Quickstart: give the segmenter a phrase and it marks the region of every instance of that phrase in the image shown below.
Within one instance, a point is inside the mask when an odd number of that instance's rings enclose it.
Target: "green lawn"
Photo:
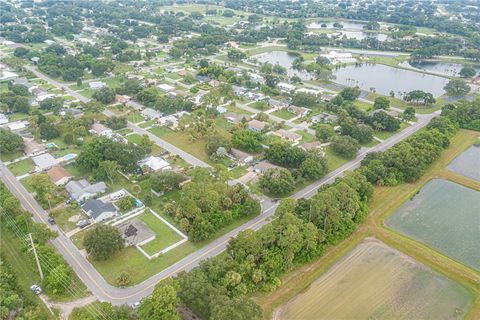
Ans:
[[[283,119],[288,120],[295,117],[295,114],[291,113],[285,109],[281,109],[271,113],[273,115],[279,117]]]
[[[0,159],[4,162],[6,162],[11,161],[20,157],[23,155],[22,152],[18,151],[17,152],[9,153],[0,153]]]
[[[140,113],[136,112],[132,113],[127,116],[127,120],[130,122],[134,123],[138,123],[144,121],[145,121],[145,119]]]
[[[147,121],[139,125],[139,127],[144,128],[150,127],[151,126],[157,122],[156,120],[150,120],[148,121]]]
[[[31,158],[27,158],[27,159],[22,160],[12,164],[8,165],[9,170],[16,176],[19,176],[27,173],[34,169],[35,166]]]
[[[360,109],[365,111],[369,111],[372,110],[373,106],[373,105],[362,101],[356,100],[353,104]]]
[[[401,131],[409,126],[409,124],[404,122],[402,122],[400,126],[400,129],[394,132],[382,131],[375,131],[373,135],[382,140],[385,140],[389,138],[395,134]]]
[[[81,209],[75,205],[71,205],[67,207],[59,210],[53,211],[51,214],[54,218],[57,225],[65,232],[71,231],[72,230],[76,228],[76,223],[68,220],[73,216],[78,215],[82,215],[82,220],[86,216],[83,214]]]
[[[339,156],[334,153],[330,147],[326,147],[328,148],[325,148],[325,155],[327,159],[328,167],[329,171],[332,171],[338,168],[343,165],[349,161],[350,160]]]
[[[241,177],[247,173],[247,168],[249,167],[245,165],[243,166],[238,166],[233,169],[229,171],[230,175],[231,178],[236,179],[240,178]]]
[[[10,122],[12,122],[20,120],[24,120],[28,118],[29,116],[28,114],[19,112],[16,112],[8,116]]]
[[[72,175],[73,175],[75,179],[79,179],[87,176],[89,173],[81,168],[74,162],[64,166],[64,169]]]
[[[162,126],[156,126],[148,130],[149,131],[155,135],[161,138],[165,135],[174,133],[175,132],[166,127]]]
[[[181,76],[176,73],[167,73],[166,76],[167,77],[174,80],[178,80],[182,78]]]
[[[298,134],[299,134],[303,137],[301,141],[301,143],[308,143],[313,142],[317,140],[315,136],[307,132],[300,130],[294,132]]]
[[[158,252],[179,241],[183,238],[179,235],[172,229],[148,210],[146,212],[139,216],[139,219],[146,223],[149,228],[156,233],[155,239],[142,246],[142,247],[148,254],[152,255]]]

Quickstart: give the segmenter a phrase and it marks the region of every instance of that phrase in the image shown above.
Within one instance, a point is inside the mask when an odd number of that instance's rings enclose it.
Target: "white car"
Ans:
[[[30,287],[30,288],[32,291],[33,292],[37,295],[41,294],[43,292],[40,286],[35,284]]]
[[[141,303],[140,302],[136,302],[134,303],[130,306],[134,309],[135,309],[139,308]]]

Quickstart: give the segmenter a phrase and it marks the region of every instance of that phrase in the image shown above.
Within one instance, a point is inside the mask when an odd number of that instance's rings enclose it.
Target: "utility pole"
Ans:
[[[32,235],[33,234],[29,233],[29,236],[31,243],[35,258],[39,272],[41,279],[43,280],[44,278],[42,270],[38,257],[35,246],[33,240]]]

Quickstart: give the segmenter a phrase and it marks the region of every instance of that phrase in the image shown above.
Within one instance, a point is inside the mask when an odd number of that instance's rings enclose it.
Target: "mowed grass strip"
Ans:
[[[156,233],[155,239],[142,246],[142,247],[148,254],[152,255],[158,252],[179,241],[183,238],[178,234],[171,228],[161,220],[148,210],[139,216],[139,219],[143,221],[150,229]]]

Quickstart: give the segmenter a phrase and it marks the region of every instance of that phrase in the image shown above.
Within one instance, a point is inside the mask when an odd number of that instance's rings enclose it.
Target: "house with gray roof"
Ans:
[[[32,157],[32,159],[38,169],[38,171],[45,171],[57,165],[58,164],[58,160],[48,153],[45,153]]]
[[[70,194],[70,197],[78,202],[83,202],[88,199],[93,197],[106,191],[106,185],[103,181],[92,184],[85,179],[79,180],[73,180],[67,183],[65,186],[66,191]]]
[[[104,202],[98,199],[90,200],[84,204],[82,206],[83,211],[92,219],[96,222],[98,222],[106,220],[116,216],[118,213],[116,207],[112,203],[108,202]]]

